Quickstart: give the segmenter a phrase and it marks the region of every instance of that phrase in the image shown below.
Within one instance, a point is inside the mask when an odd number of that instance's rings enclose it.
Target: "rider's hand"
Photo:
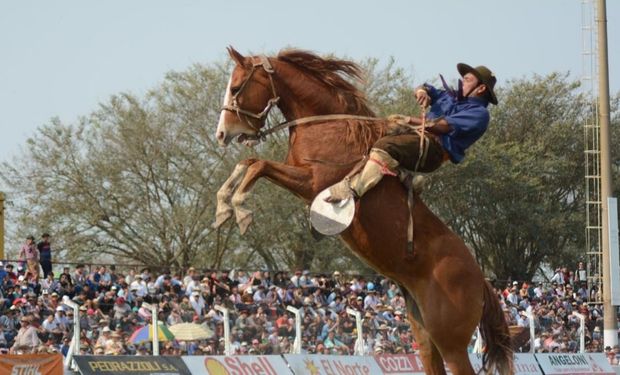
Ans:
[[[409,124],[411,117],[409,116],[402,115],[398,114],[395,114],[388,116],[388,118],[387,118],[389,122],[393,122],[403,124]]]
[[[420,88],[415,91],[415,95],[417,103],[424,108],[428,107],[431,103],[431,99],[426,90],[422,88]]]

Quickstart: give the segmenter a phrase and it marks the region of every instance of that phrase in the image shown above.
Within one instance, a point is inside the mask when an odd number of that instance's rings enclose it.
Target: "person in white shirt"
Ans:
[[[380,300],[379,299],[376,295],[376,292],[373,290],[369,290],[368,293],[364,299],[364,310],[368,309],[369,308],[375,310],[376,310],[378,304]]]
[[[190,267],[187,272],[183,279],[183,285],[186,286],[194,279],[196,275],[196,271],[194,267]]]
[[[53,314],[51,314],[43,321],[42,326],[42,328],[48,333],[52,334],[53,333],[58,333],[60,332],[59,328],[60,328],[58,323],[55,318]]]
[[[15,337],[13,346],[11,348],[11,353],[15,354],[21,352],[30,353],[36,348],[40,345],[40,341],[38,337],[36,328],[31,324],[31,316],[23,316],[20,321],[21,323],[21,327],[18,332],[17,336]]]
[[[296,287],[300,287],[300,280],[302,273],[302,272],[298,270],[298,271],[295,272],[294,277],[293,275],[290,279],[290,282]]]
[[[63,307],[59,306],[56,308],[55,319],[55,320],[60,329],[64,330],[68,327],[69,321],[63,308]]]
[[[194,291],[196,291],[200,292],[200,283],[199,278],[200,277],[196,276],[184,285],[186,285],[185,291],[185,295],[187,296],[191,296]]]
[[[517,305],[518,303],[517,288],[514,286],[513,286],[510,291],[506,298],[506,300],[512,304],[513,305]]]
[[[144,298],[148,293],[148,291],[146,283],[142,280],[142,276],[140,275],[136,275],[134,280],[130,285],[130,291],[134,291],[135,289],[135,296]]]
[[[306,270],[302,271],[302,275],[299,279],[299,281],[300,287],[304,288],[308,288],[316,286],[313,281],[311,276],[310,275],[310,271]]]
[[[529,327],[529,318],[528,320],[527,315],[524,311],[520,311],[518,315],[517,321],[517,325],[521,327]]]
[[[264,301],[266,297],[265,293],[265,289],[263,285],[259,285],[257,288],[256,292],[253,295],[253,299],[254,303],[259,304]]]
[[[194,310],[198,316],[202,316],[206,305],[204,300],[198,291],[193,291],[190,298],[190,303]]]
[[[97,338],[96,346],[106,347],[109,344],[111,343],[111,332],[110,327],[106,326],[102,328],[101,335]]]
[[[550,281],[551,281],[551,283],[555,282],[561,285],[562,285],[565,283],[564,274],[560,268],[557,268],[553,276]]]
[[[543,297],[544,291],[543,283],[542,282],[538,282],[540,283],[534,289],[534,293],[536,297],[540,299],[541,298]]]

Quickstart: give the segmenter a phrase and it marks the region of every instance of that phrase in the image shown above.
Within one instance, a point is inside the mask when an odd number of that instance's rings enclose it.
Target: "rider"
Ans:
[[[497,99],[493,91],[496,81],[494,74],[485,66],[472,67],[460,62],[456,67],[462,78],[456,91],[449,88],[441,76],[444,89],[440,90],[428,84],[423,85],[416,89],[415,96],[418,103],[425,108],[430,104],[430,109],[426,119],[399,115],[393,115],[388,118],[391,122],[417,126],[425,125],[424,139],[429,148],[420,155],[420,136],[418,132],[384,136],[375,143],[369,154],[369,158],[361,172],[341,181],[330,188],[330,196],[324,199],[331,203],[336,203],[351,197],[359,198],[378,183],[385,174],[396,175],[395,169],[399,166],[412,171],[429,173],[437,169],[444,161],[449,160],[456,164],[463,160],[466,149],[482,136],[487,128],[490,117],[487,107],[489,102],[497,106]]]

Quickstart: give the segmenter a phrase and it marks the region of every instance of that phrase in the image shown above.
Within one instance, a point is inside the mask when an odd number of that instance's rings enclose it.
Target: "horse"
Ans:
[[[309,203],[321,191],[339,181],[367,154],[372,144],[386,132],[388,120],[376,118],[364,95],[350,80],[362,79],[362,69],[352,61],[320,57],[311,52],[294,49],[281,50],[276,56],[244,56],[230,46],[228,52],[235,65],[229,79],[215,136],[221,146],[228,146],[232,141],[254,143],[276,129],[289,129],[288,150],[284,163],[253,158],[239,162],[218,192],[215,227],[219,227],[234,215],[243,235],[253,220],[252,212],[244,206],[252,187],[259,178],[265,178]],[[479,326],[486,348],[482,358],[486,371],[513,374],[513,357],[508,329],[497,296],[463,241],[429,210],[416,192],[412,210],[408,205],[408,191],[396,177],[385,176],[381,182],[356,202],[356,213],[352,223],[340,236],[354,253],[378,272],[398,283],[406,299],[408,310],[407,314],[420,349],[420,356],[427,374],[446,374],[446,365],[454,375],[474,373],[467,351],[474,330]],[[276,105],[288,123],[275,128],[265,129],[267,114]],[[410,216],[414,223],[413,254],[406,253],[407,233]]]

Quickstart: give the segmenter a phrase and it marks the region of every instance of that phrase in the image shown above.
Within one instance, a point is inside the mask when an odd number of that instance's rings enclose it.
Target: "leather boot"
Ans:
[[[344,179],[330,188],[330,196],[324,200],[330,203],[337,203],[352,197],[359,198],[378,183],[385,174],[396,175],[396,169],[399,163],[395,160],[386,152],[380,149],[373,148],[370,153],[369,158],[361,172],[349,178]]]

